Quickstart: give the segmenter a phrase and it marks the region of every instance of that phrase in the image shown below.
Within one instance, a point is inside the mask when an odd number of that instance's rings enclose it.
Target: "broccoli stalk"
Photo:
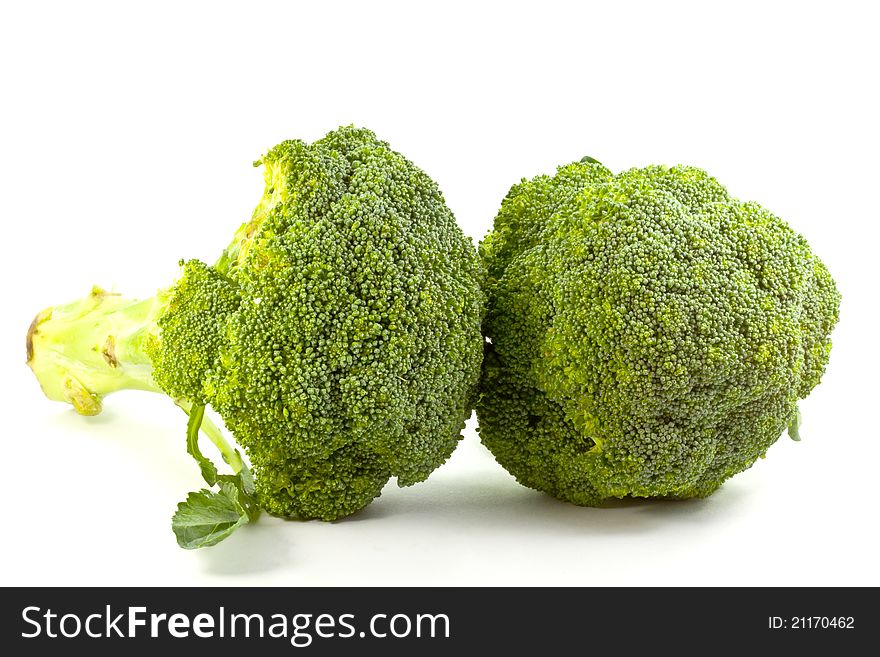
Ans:
[[[34,319],[27,333],[27,361],[47,397],[52,400],[71,403],[78,414],[92,416],[101,413],[103,396],[118,390],[129,389],[162,392],[152,377],[152,363],[144,345],[157,334],[156,320],[167,303],[167,295],[159,294],[150,299],[139,301],[108,292],[96,286],[84,299],[42,310]]]
[[[147,346],[157,339],[157,320],[167,307],[170,296],[167,290],[145,300],[133,300],[94,286],[87,296],[74,302],[44,309],[36,316],[27,332],[27,362],[47,397],[52,400],[70,403],[80,415],[93,416],[102,412],[102,399],[110,393],[123,390],[140,390],[165,394],[154,380],[152,362]],[[241,457],[227,441],[220,430],[208,417],[201,420],[201,431],[216,447],[236,474],[242,469]],[[179,397],[173,401],[189,415],[193,403]]]
[[[154,378],[152,353],[158,341],[159,320],[168,310],[172,292],[166,289],[145,300],[130,299],[95,286],[86,297],[73,302],[44,309],[34,319],[27,333],[27,361],[48,399],[69,403],[80,415],[95,416],[102,411],[104,397],[110,393],[125,390],[140,390],[165,394]],[[250,474],[239,453],[225,438],[222,432],[204,413],[205,406],[178,396],[172,401],[189,416],[187,439],[187,450],[199,464],[203,477],[210,486],[221,485],[218,493],[205,490],[192,494],[180,506],[171,523],[182,547],[190,548],[214,544],[240,525],[257,518],[258,509],[253,499],[253,486]],[[233,475],[219,475],[215,466],[198,449],[198,432],[208,436],[232,471]],[[198,527],[191,525],[194,516]]]

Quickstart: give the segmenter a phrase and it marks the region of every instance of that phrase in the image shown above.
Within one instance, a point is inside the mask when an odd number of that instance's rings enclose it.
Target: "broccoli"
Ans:
[[[829,335],[838,319],[840,296],[828,271],[801,236],[759,204],[737,200],[703,170],[687,166],[635,168],[616,175],[590,157],[512,187],[479,250],[487,268],[486,352],[477,411],[481,440],[519,483],[580,505],[598,506],[611,497],[706,497],[730,477],[750,467],[786,431],[797,441],[798,403],[819,383],[832,349]]]
[[[475,246],[459,229],[436,184],[422,171],[367,130],[345,126],[310,144],[295,139],[277,145],[255,164],[264,167],[265,191],[250,220],[241,226],[214,266],[186,260],[179,281],[150,299],[135,301],[95,288],[85,299],[41,311],[27,336],[27,360],[48,398],[70,403],[81,415],[99,414],[105,395],[123,388],[165,393],[188,413],[187,446],[209,486],[181,503],[172,523],[179,543],[186,548],[213,545],[263,510],[280,517],[331,520],[352,514],[375,499],[391,476],[403,487],[426,479],[455,449],[476,394],[482,357],[483,271]],[[234,474],[223,474],[198,450],[199,431],[215,443]],[[253,473],[204,412],[211,406],[249,457]]]

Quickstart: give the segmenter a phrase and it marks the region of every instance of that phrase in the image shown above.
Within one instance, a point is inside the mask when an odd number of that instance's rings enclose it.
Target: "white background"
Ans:
[[[0,351],[5,515],[0,543],[0,584],[13,584],[313,584],[577,584],[878,585],[877,537],[880,448],[876,419],[878,370],[878,64],[876,3],[544,2],[524,3],[415,3],[142,3],[6,3],[0,14],[0,201],[3,294]],[[201,482],[184,448],[184,417],[164,397],[123,392],[106,400],[104,414],[90,420],[44,398],[25,363],[24,333],[37,310],[84,295],[94,282],[132,296],[148,296],[174,279],[180,257],[213,261],[262,193],[261,172],[250,163],[282,138],[314,139],[348,122],[369,127],[437,179],[466,233],[479,241],[511,184],[589,154],[615,170],[652,163],[690,163],[711,171],[737,196],[760,201],[805,235],[836,278],[845,299],[825,381],[803,405],[802,443],[782,438],[763,460],[706,500],[625,504],[609,509],[578,508],[517,485],[480,445],[471,422],[458,452],[427,482],[402,491],[391,484],[368,510],[338,523],[286,522],[267,517],[215,548],[190,553],[177,548],[168,523],[176,502]]]

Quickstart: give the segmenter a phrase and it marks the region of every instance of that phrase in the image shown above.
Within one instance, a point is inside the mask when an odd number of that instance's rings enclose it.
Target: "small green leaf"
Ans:
[[[172,528],[176,536],[178,544],[185,549],[195,549],[214,545],[225,539],[240,527],[249,522],[250,516],[237,487],[229,482],[221,482],[219,492],[214,492],[204,489],[189,494],[186,501],[178,504],[177,510],[172,519]]]
[[[255,491],[255,484],[253,476],[250,470],[241,457],[237,450],[236,453],[238,455],[242,465],[239,474],[240,479],[243,491],[248,495],[253,495]]]
[[[219,485],[220,491],[203,490],[189,494],[186,500],[178,505],[177,510],[172,519],[172,528],[181,547],[191,549],[211,546],[223,540],[242,525],[255,521],[260,513],[260,508],[254,497],[255,487],[253,476],[236,449],[234,454],[242,470],[235,474],[219,474],[215,465],[201,453],[198,444],[201,426],[204,420],[205,405],[193,404],[188,408],[179,404],[189,415],[187,427],[187,451],[198,463],[204,480],[211,486]]]
[[[585,157],[581,158],[580,163],[588,163],[597,164],[601,165],[601,163],[597,160],[590,156],[583,156]]]
[[[201,453],[198,445],[199,433],[202,421],[204,416],[205,406],[198,404],[194,404],[189,411],[189,418],[187,426],[187,451],[198,463],[203,477],[207,484],[212,487],[217,481],[218,473],[215,465]]]
[[[799,408],[796,407],[794,415],[791,420],[787,430],[789,437],[794,441],[800,441],[801,439],[799,432],[799,428],[801,423],[801,414]]]

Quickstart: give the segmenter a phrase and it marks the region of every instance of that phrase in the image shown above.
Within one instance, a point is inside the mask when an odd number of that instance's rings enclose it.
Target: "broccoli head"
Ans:
[[[189,448],[220,493],[194,493],[178,512],[178,539],[205,545],[198,528],[207,506],[236,523],[237,496],[277,516],[331,520],[353,513],[373,500],[392,476],[403,487],[423,480],[452,454],[471,409],[482,360],[483,270],[474,246],[457,225],[434,181],[368,130],[348,127],[332,132],[311,145],[297,140],[280,143],[255,164],[264,166],[266,189],[250,221],[244,223],[214,266],[193,260],[182,263],[182,275],[175,285],[147,301],[131,302],[98,290],[83,301],[46,310],[37,317],[29,334],[29,362],[49,397],[72,402],[79,412],[98,413],[103,395],[124,387],[163,391],[191,413]],[[203,432],[215,441],[237,476],[217,475],[198,450],[194,413]],[[201,413],[207,405],[216,410],[252,462],[254,481],[236,453]],[[112,363],[106,356],[107,344],[113,345]]]
[[[480,400],[477,405],[481,439],[500,463],[523,484],[577,504],[596,505],[608,498],[665,496],[685,498],[707,496],[731,476],[750,467],[787,430],[797,440],[798,403],[820,382],[832,347],[828,336],[837,321],[840,298],[829,272],[801,236],[759,204],[732,199],[724,187],[702,170],[684,166],[635,168],[616,175],[591,158],[559,168],[555,176],[539,176],[511,188],[480,251],[488,271],[487,343]]]

